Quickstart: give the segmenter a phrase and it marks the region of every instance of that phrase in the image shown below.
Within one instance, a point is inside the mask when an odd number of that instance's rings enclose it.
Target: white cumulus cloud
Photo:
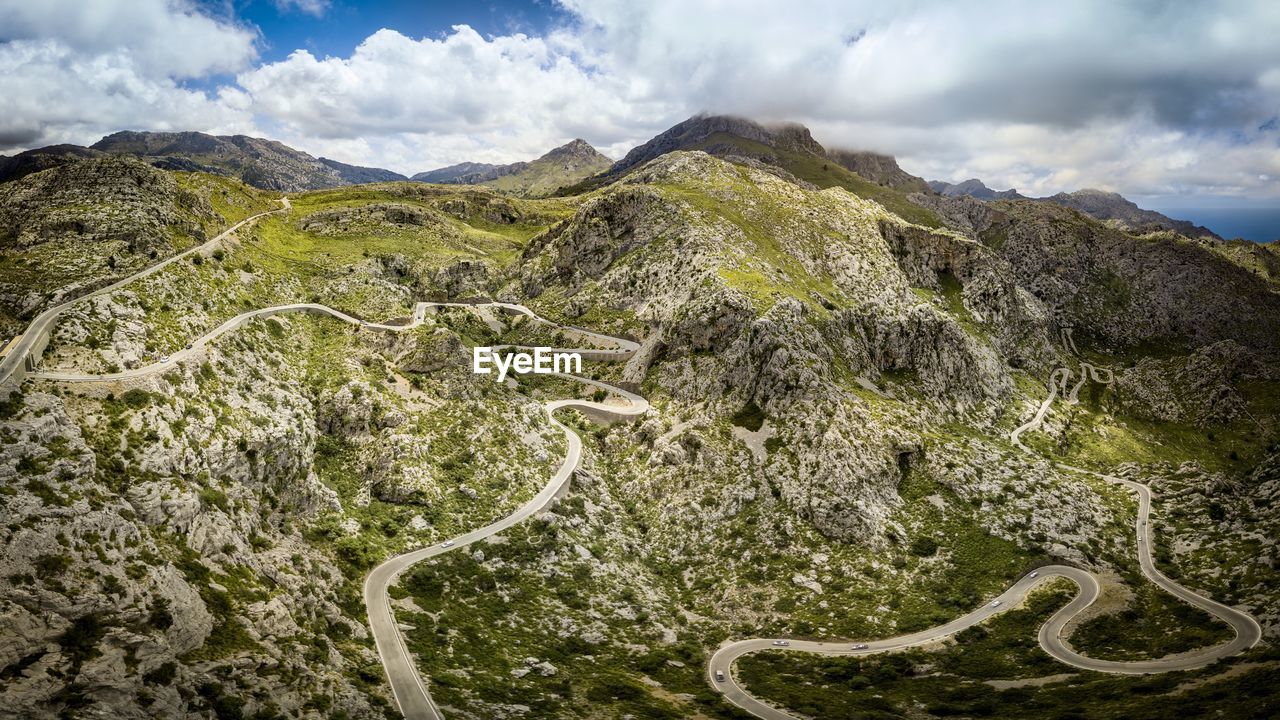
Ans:
[[[20,148],[59,142],[89,143],[106,133],[122,129],[250,128],[248,114],[223,100],[235,91],[210,94],[182,86],[181,81],[244,68],[255,58],[254,31],[207,18],[185,3],[159,0],[106,0],[90,3],[61,0],[34,2],[0,0],[0,69],[0,96],[6,97],[6,111],[0,115],[0,148]]]
[[[1278,198],[1280,139],[1280,4],[1256,0],[1225,4],[1078,2],[1051,4],[996,0],[975,8],[932,0],[902,3],[843,0],[727,3],[722,0],[560,0],[568,23],[540,34],[485,36],[462,24],[429,37],[412,37],[392,27],[370,34],[346,55],[320,57],[302,48],[275,62],[255,63],[255,30],[206,16],[186,0],[103,0],[99,2],[0,0],[0,90],[12,106],[0,119],[0,147],[24,147],[56,141],[90,142],[102,133],[125,128],[255,132],[316,154],[410,173],[465,160],[500,162],[528,159],[577,136],[615,157],[696,111],[805,122],[825,145],[892,153],[910,171],[934,180],[980,179],[1036,195],[1094,185],[1137,195],[1217,194]],[[325,14],[329,0],[277,0],[280,11]],[[214,91],[196,90],[227,76]]]
[[[461,160],[502,161],[531,157],[577,136],[587,136],[597,143],[631,142],[638,126],[651,126],[656,116],[665,120],[672,114],[666,103],[638,95],[623,78],[591,69],[592,52],[569,34],[557,33],[545,38],[515,35],[486,38],[463,24],[441,38],[413,39],[393,30],[381,30],[366,38],[348,58],[318,58],[301,49],[279,62],[266,64],[239,74],[236,81],[253,98],[254,110],[275,120],[286,137],[310,140],[310,146],[334,149],[349,158],[352,149],[367,148],[377,153],[372,159],[406,172]]]

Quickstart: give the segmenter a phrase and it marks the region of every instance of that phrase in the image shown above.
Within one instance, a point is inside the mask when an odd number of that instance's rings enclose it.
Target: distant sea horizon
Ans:
[[[1209,229],[1226,239],[1241,238],[1256,242],[1269,242],[1280,239],[1280,208],[1151,208],[1175,219],[1186,220]]]

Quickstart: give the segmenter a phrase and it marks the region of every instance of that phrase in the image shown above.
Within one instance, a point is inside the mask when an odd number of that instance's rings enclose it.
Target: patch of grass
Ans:
[[[906,193],[874,183],[826,158],[799,151],[793,151],[774,147],[726,133],[714,133],[694,149],[730,146],[739,148],[745,156],[773,158],[775,163],[798,178],[812,183],[820,188],[841,187],[860,197],[878,202],[891,212],[910,222],[928,227],[941,228],[945,225],[933,211],[910,202]]]
[[[1107,659],[1126,660],[1160,657],[1216,644],[1230,639],[1234,634],[1229,626],[1204,612],[1170,596],[1143,579],[1134,578],[1130,587],[1136,592],[1132,606],[1118,612],[1093,618],[1081,624],[1069,638],[1075,650],[1090,656]]]
[[[751,654],[738,662],[736,674],[753,693],[792,712],[835,720],[913,716],[922,710],[935,717],[1048,718],[1088,718],[1160,720],[1170,717],[1217,717],[1240,720],[1269,716],[1280,696],[1280,666],[1270,662],[1234,677],[1213,679],[1226,668],[1221,663],[1201,671],[1138,676],[1083,672],[1057,662],[1038,648],[1038,627],[1074,593],[1074,586],[1062,581],[1033,594],[1023,608],[1008,611],[957,636],[955,644],[933,651],[915,650],[866,658],[824,658],[799,653],[771,652]],[[1056,676],[1068,676],[1055,682],[996,688],[987,681]],[[1192,679],[1204,683],[1188,689],[1178,688]]]

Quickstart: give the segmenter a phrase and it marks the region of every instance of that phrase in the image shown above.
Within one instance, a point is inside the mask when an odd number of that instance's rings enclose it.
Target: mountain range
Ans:
[[[322,157],[317,158],[276,141],[246,136],[217,136],[196,132],[148,132],[122,131],[107,136],[90,146],[60,145],[34,149],[11,156],[0,156],[0,182],[17,179],[31,173],[80,159],[108,154],[134,156],[154,166],[169,170],[210,173],[235,178],[263,190],[293,192],[339,187],[347,185],[407,180],[411,178],[389,170],[352,165]],[[534,160],[498,166],[481,163],[464,163],[412,176],[415,181],[454,184],[486,184],[517,195],[546,194],[608,168],[612,161],[578,138]]]
[[[927,184],[933,191],[945,197],[970,197],[980,200],[1037,200],[1051,203],[1074,209],[1100,220],[1115,221],[1118,226],[1140,233],[1171,231],[1190,237],[1204,237],[1223,239],[1209,229],[1187,221],[1173,219],[1155,211],[1142,209],[1118,193],[1088,188],[1068,193],[1062,192],[1043,198],[1032,198],[1021,194],[1015,189],[996,191],[986,186],[981,180],[974,178],[953,184],[942,181],[931,181]]]
[[[473,164],[419,183],[333,165],[269,141],[179,134],[110,136],[95,148],[61,147],[5,160],[14,178],[0,184],[0,333],[8,339],[0,419],[0,716],[386,719],[406,707],[441,708],[448,718],[742,718],[743,698],[760,697],[759,717],[962,717],[1271,717],[1280,697],[1271,643],[1230,645],[1238,630],[1150,581],[1154,574],[1229,606],[1274,638],[1280,604],[1280,263],[1279,247],[1138,229],[1053,201],[938,192],[882,154],[825,148],[803,126],[697,115],[607,165],[577,142],[503,175]],[[501,384],[471,370],[475,346],[579,348],[591,357],[582,376],[513,375]],[[1045,623],[1095,586],[1103,600],[1063,628]],[[1168,656],[1195,667],[1154,676],[1131,664]],[[725,646],[753,644],[732,668],[713,664]],[[1112,199],[1070,199],[1094,213],[1126,212]],[[1075,666],[1046,651],[1044,637],[1084,659]],[[801,652],[814,639],[837,656]]]
[[[484,185],[522,196],[547,195],[567,185],[571,185],[607,169],[613,162],[584,140],[576,139],[546,153],[533,161],[500,165],[466,162],[414,175],[412,179],[417,181],[450,184],[471,184]]]
[[[1031,200],[1016,190],[994,191],[976,178],[957,183],[924,180],[903,171],[893,157],[873,152],[824,148],[801,124],[766,125],[735,116],[698,114],[636,147],[615,164],[582,139],[575,139],[531,161],[499,165],[468,161],[416,174],[410,178],[385,169],[352,165],[302,152],[276,141],[240,135],[215,136],[197,132],[116,132],[89,146],[55,145],[0,157],[0,183],[34,172],[100,154],[129,154],[163,169],[206,172],[235,178],[260,189],[290,192],[411,179],[420,182],[487,186],[519,196],[538,196],[556,193],[570,194],[605,184],[643,163],[675,150],[700,150],[729,159],[753,161],[817,187],[839,186],[874,198],[912,220],[936,225],[925,202],[911,202],[911,193],[988,200]],[[1089,188],[1069,193],[1060,193],[1039,200],[1069,207],[1136,232],[1173,231],[1191,237],[1219,237],[1209,229],[1142,208],[1118,194]]]

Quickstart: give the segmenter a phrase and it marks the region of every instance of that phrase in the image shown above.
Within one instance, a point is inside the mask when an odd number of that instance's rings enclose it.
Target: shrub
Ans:
[[[0,420],[5,420],[16,416],[24,403],[24,398],[22,392],[16,390],[7,398],[0,400]]]
[[[909,548],[911,553],[917,556],[923,557],[932,556],[937,552],[938,546],[937,542],[932,537],[926,536],[919,536],[913,540]]]
[[[151,401],[151,395],[146,391],[141,389],[135,388],[124,393],[121,397],[120,400],[130,407],[137,409],[145,406]]]
[[[96,647],[98,642],[105,634],[107,626],[97,614],[88,614],[75,619],[70,626],[57,640],[58,645],[62,648],[63,654],[70,659],[74,674],[78,673],[81,665],[86,661],[96,657],[99,653]]]
[[[148,684],[169,686],[171,684],[176,675],[177,665],[173,662],[166,662],[143,675],[143,681]]]
[[[225,512],[228,510],[228,499],[225,493],[214,488],[208,487],[200,489],[199,496],[202,505],[206,507],[215,507]]]
[[[150,609],[148,617],[148,624],[155,629],[163,631],[172,626],[173,618],[169,610],[169,603],[167,599],[163,598],[157,598],[153,603]]]
[[[45,554],[36,558],[33,565],[41,577],[52,577],[60,575],[68,569],[72,563],[72,559],[66,555]]]
[[[222,684],[210,682],[201,685],[198,689],[199,694],[207,701],[215,716],[219,720],[240,720],[244,717],[243,712],[243,700],[233,696],[224,694]]]
[[[16,465],[16,469],[20,474],[29,476],[43,474],[47,469],[47,463],[38,459],[33,455],[22,455]],[[33,483],[28,483],[29,490]],[[48,499],[44,499],[48,503]]]

